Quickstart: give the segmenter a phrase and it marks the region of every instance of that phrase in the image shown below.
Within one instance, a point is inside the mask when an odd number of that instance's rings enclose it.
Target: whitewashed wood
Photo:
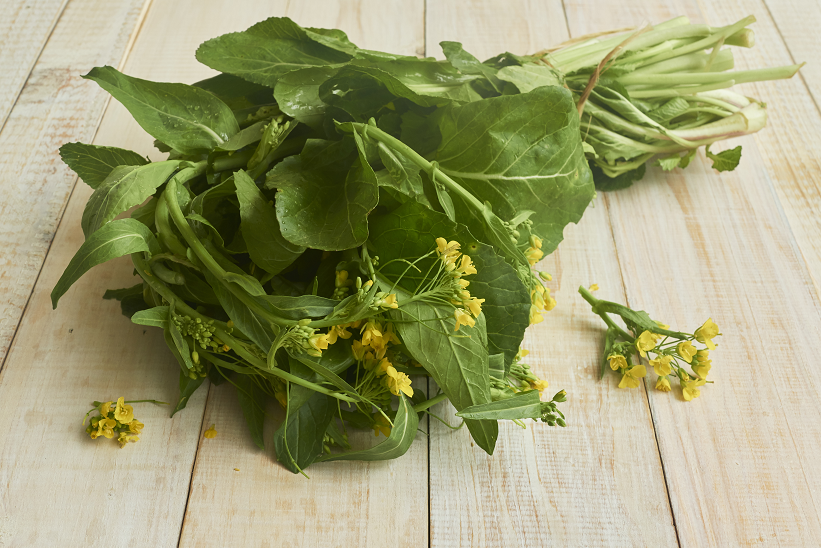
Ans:
[[[0,11],[0,129],[3,126],[16,100],[62,12],[68,0],[7,0]]]
[[[677,544],[645,390],[618,390],[616,376],[598,380],[604,325],[577,293],[578,285],[600,284],[602,297],[623,302],[624,296],[618,260],[610,230],[606,203],[599,197],[578,224],[567,227],[560,249],[537,266],[553,273],[555,279],[548,284],[560,304],[541,323],[529,329],[523,346],[532,352],[526,361],[552,384],[546,395],[565,389],[570,400],[562,407],[570,425],[564,429],[531,422],[525,431],[509,423],[501,423],[499,440],[493,457],[472,446],[467,430],[454,433],[432,420],[430,445],[431,543],[435,547],[518,546],[673,546]],[[483,59],[505,50],[520,53],[532,52],[568,39],[561,3],[485,2],[470,7],[458,2],[428,3],[427,34],[429,52],[441,40],[462,41],[466,49]],[[454,424],[458,422],[449,403],[436,408]]]
[[[715,384],[703,388],[701,397],[687,404],[679,396],[651,391],[650,400],[681,546],[818,546],[821,542],[821,517],[816,499],[821,489],[821,473],[816,465],[821,449],[821,384],[814,372],[821,333],[821,306],[784,210],[799,207],[787,197],[783,209],[771,175],[754,138],[748,137],[725,145],[743,144],[745,153],[738,171],[718,175],[701,156],[686,171],[663,174],[653,168],[647,181],[607,196],[629,303],[680,329],[694,329],[711,315],[723,331],[710,376]],[[626,23],[619,6],[567,4],[571,33],[582,34]],[[712,9],[730,3],[692,4],[687,9],[696,23],[705,19],[692,11],[703,6],[709,24],[726,24],[751,12],[750,5],[718,18]],[[656,21],[669,16],[677,4],[633,3],[633,12]],[[759,98],[778,111],[779,95],[792,89],[782,84],[758,87]],[[760,38],[755,50],[778,50],[781,46]],[[788,126],[782,129],[768,128],[765,132],[796,131]],[[777,113],[770,122],[780,124]]]
[[[290,473],[274,460],[271,436],[282,415],[272,413],[275,419],[266,421],[266,452],[261,451],[252,443],[232,388],[226,385],[211,388],[203,424],[205,428],[216,423],[218,437],[200,441],[180,546],[361,546],[384,547],[425,545],[428,537],[428,501],[427,442],[420,434],[408,453],[398,460],[372,463],[343,462],[315,464],[306,471],[312,479]],[[198,42],[226,32],[243,29],[268,16],[289,16],[301,25],[342,28],[358,46],[412,55],[422,53],[423,44],[423,4],[417,1],[387,2],[317,2],[246,5],[239,13],[232,3],[210,4],[207,20],[202,26],[177,25],[176,32],[189,37],[188,51],[193,52]],[[144,33],[158,32],[148,20]]]
[[[130,37],[140,18],[144,0],[111,3],[77,0],[67,7],[40,57],[4,126],[0,132],[0,185],[3,195],[0,205],[0,322],[0,364],[4,361],[6,354],[50,245],[76,176],[60,159],[57,149],[65,142],[80,140],[87,142],[93,138],[108,97],[92,82],[79,78],[95,65],[111,64],[118,65],[128,47]]]

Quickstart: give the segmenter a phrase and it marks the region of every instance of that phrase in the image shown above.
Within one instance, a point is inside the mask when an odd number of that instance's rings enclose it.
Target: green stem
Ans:
[[[413,409],[416,413],[426,410],[435,405],[447,399],[447,395],[443,393],[414,406]]]
[[[619,335],[621,337],[626,340],[633,340],[634,338],[622,328],[613,322],[607,313],[599,310],[599,306],[606,301],[602,301],[594,297],[591,292],[582,286],[580,286],[578,291],[587,302],[591,305],[593,312],[601,317],[602,319],[609,327],[614,329]]]

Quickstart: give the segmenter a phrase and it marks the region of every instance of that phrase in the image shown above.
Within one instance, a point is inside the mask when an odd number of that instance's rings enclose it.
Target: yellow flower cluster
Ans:
[[[470,282],[461,277],[478,273],[469,255],[464,255],[459,251],[461,244],[455,241],[448,242],[445,238],[436,238],[437,255],[444,265],[446,270],[457,284],[457,288],[452,295],[451,302],[456,307],[454,311],[455,331],[459,330],[461,326],[473,327],[476,319],[481,313],[481,306],[486,300],[471,296],[467,288]]]
[[[111,440],[116,436],[121,448],[128,444],[139,441],[139,435],[145,425],[134,418],[133,407],[124,403],[124,398],[120,397],[115,404],[110,401],[102,403],[98,406],[99,415],[92,418],[86,431],[93,440],[101,436]]]
[[[398,395],[401,391],[409,397],[413,395],[410,378],[405,374],[398,371],[386,356],[389,344],[402,344],[394,331],[393,325],[389,323],[383,327],[378,320],[371,319],[359,330],[362,336],[361,340],[354,340],[352,344],[352,351],[356,359],[362,363],[363,368],[367,371],[372,371],[377,378],[381,378],[382,384],[394,395]]]
[[[556,307],[556,300],[550,296],[550,289],[543,286],[537,281],[531,291],[531,304],[529,321],[531,325],[541,323],[544,319],[540,312],[549,311]]]
[[[545,255],[541,250],[542,246],[542,240],[538,237],[534,235],[531,235],[530,240],[530,246],[524,253],[530,265],[533,266]]]

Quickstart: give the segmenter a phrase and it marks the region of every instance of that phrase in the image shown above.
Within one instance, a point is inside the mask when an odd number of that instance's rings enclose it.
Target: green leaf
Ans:
[[[260,141],[263,136],[265,128],[268,124],[264,121],[254,123],[250,126],[243,129],[238,132],[217,148],[219,151],[236,151],[256,142]]]
[[[286,17],[280,18],[273,17],[254,25],[245,31],[226,34],[207,41],[198,48],[196,56],[199,61],[218,71],[233,74],[249,81],[274,88],[279,78],[289,72],[306,67],[342,64],[352,59],[352,55],[340,50],[348,49],[338,35],[317,29],[311,31],[304,29]]]
[[[350,155],[353,141],[347,138],[336,142],[309,140],[300,156],[292,156],[284,159],[268,173],[266,187],[280,189],[276,201],[276,210],[282,234],[287,240],[296,245],[329,251],[349,249],[361,245],[368,237],[367,216],[378,203],[378,188],[376,176],[364,157],[364,152],[360,149],[358,160],[351,161],[347,159]]]
[[[674,154],[669,156],[657,159],[654,165],[661,167],[665,171],[671,171],[675,168],[678,167],[682,159],[682,157],[676,154]]]
[[[530,390],[509,398],[493,402],[471,406],[457,413],[457,416],[467,419],[478,420],[512,420],[529,418],[537,419],[542,416],[540,399],[538,390]]]
[[[505,365],[505,355],[500,353],[501,354],[496,354],[490,355],[488,360],[490,377],[500,380],[504,380],[504,378],[507,373]]]
[[[454,331],[453,307],[418,301],[399,305],[399,309],[391,312],[391,316],[399,321],[395,324],[402,340],[409,352],[431,375],[458,411],[473,405],[490,402],[489,375],[484,316],[480,315],[476,320],[476,326],[472,328],[463,326],[458,333]],[[465,421],[475,442],[489,454],[493,453],[498,433],[498,425],[492,421],[476,421]]]
[[[418,426],[418,415],[413,409],[412,402],[401,393],[399,399],[399,404],[390,434],[387,439],[371,448],[358,451],[340,453],[322,457],[316,460],[320,462],[338,460],[379,461],[397,458],[405,454],[410,447],[416,435]]]
[[[528,324],[531,301],[528,290],[521,282],[515,269],[511,266],[489,246],[478,242],[463,225],[455,225],[444,215],[431,210],[415,202],[408,202],[389,214],[370,218],[371,239],[383,264],[382,273],[394,281],[407,269],[407,263],[401,262],[387,263],[395,258],[413,261],[435,248],[435,239],[439,237],[460,242],[464,253],[470,256],[476,265],[477,273],[464,278],[470,282],[468,289],[473,297],[485,299],[482,308],[487,326],[488,347],[491,354],[504,353],[505,366],[509,366],[519,349]],[[421,274],[414,269],[409,269],[400,285],[413,293],[421,280]],[[420,262],[417,266],[424,274],[435,259],[431,258]]]
[[[96,189],[108,176],[116,166],[134,166],[146,164],[150,161],[135,152],[114,147],[106,147],[76,142],[63,144],[59,149],[62,160],[91,188]]]
[[[425,195],[422,179],[420,173],[420,168],[403,154],[398,154],[381,142],[378,151],[381,160],[389,176],[388,181],[382,180],[379,181],[380,186],[388,186],[397,190],[405,195],[418,201],[430,207],[430,203]]]
[[[243,170],[234,173],[236,192],[240,207],[242,232],[253,236],[246,240],[250,257],[255,264],[270,274],[277,274],[289,266],[305,251],[305,247],[295,245],[285,239],[280,232],[280,227],[274,207],[270,205],[253,180]]]
[[[179,387],[180,396],[177,404],[174,408],[171,414],[171,418],[178,412],[185,408],[190,398],[199,387],[203,384],[205,377],[197,377],[196,379],[192,379],[181,370],[180,372]]]
[[[234,382],[237,389],[237,396],[244,416],[254,442],[260,449],[265,449],[263,435],[263,431],[265,415],[265,407],[266,399],[264,393],[250,375],[234,375]]]
[[[726,150],[716,154],[711,153],[708,145],[705,150],[706,156],[713,161],[712,167],[720,172],[734,170],[739,164],[741,157],[741,146]]]
[[[164,161],[138,166],[119,166],[113,169],[104,182],[98,186],[86,204],[81,223],[86,238],[121,213],[134,206],[142,203],[158,189],[179,167],[180,161]]]
[[[142,128],[158,140],[185,154],[194,154],[208,151],[225,142],[240,129],[230,108],[208,91],[192,86],[176,83],[159,83],[126,76],[110,66],[93,68],[84,78],[93,80],[123,104]]]
[[[206,280],[213,289],[221,305],[238,330],[244,334],[264,352],[268,352],[271,348],[276,337],[271,324],[253,311],[231,292],[228,288],[209,272],[205,271]]]
[[[153,234],[145,225],[133,219],[128,218],[117,220],[107,224],[86,239],[68,265],[52,291],[51,296],[53,307],[56,308],[58,301],[72,285],[77,280],[92,267],[114,258],[133,253],[142,252],[158,253],[160,249]]]
[[[332,313],[339,302],[335,300],[313,295],[291,296],[270,295],[258,296],[258,299],[264,301],[273,312],[279,316],[287,319],[298,320],[306,318],[323,318]]]
[[[334,415],[335,407],[330,400],[330,396],[315,392],[303,387],[292,386],[290,390],[292,397],[289,401],[289,406],[287,419],[274,434],[274,446],[277,458],[286,468],[294,473],[298,473],[313,463],[322,452],[322,446],[325,432]],[[295,392],[307,395],[307,399],[297,407],[293,397]]]
[[[319,67],[309,67],[287,73],[278,78],[274,92],[274,96],[282,112],[315,129],[322,128],[327,106],[319,95],[320,86],[338,72],[336,68],[323,66]]]
[[[546,86],[518,95],[496,97],[447,109],[440,120],[442,142],[436,154],[440,169],[468,190],[482,202],[493,204],[494,213],[503,219],[510,219],[522,210],[536,210],[532,218],[534,232],[543,239],[542,251],[549,255],[562,240],[564,225],[578,221],[595,193],[580,138],[578,113],[569,91],[555,86]],[[475,212],[457,208],[458,220],[463,222]],[[470,228],[487,225],[483,220],[469,223]]]
[[[159,306],[149,309],[140,311],[136,313],[131,317],[131,321],[136,324],[141,325],[161,328],[166,329],[168,325],[169,313],[169,306]]]
[[[596,190],[605,192],[619,190],[629,188],[635,182],[643,178],[646,171],[646,164],[641,165],[635,169],[624,173],[616,177],[612,178],[606,175],[592,160],[589,164],[595,183]]]
[[[528,63],[521,66],[516,65],[504,67],[499,70],[497,74],[499,79],[514,84],[521,93],[527,93],[537,88],[544,86],[561,86],[561,80],[555,71],[546,65],[538,64]]]

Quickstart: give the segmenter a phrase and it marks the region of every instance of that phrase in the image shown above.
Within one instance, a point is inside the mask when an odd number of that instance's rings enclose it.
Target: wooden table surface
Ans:
[[[817,0],[655,0],[618,2],[586,0],[311,0],[291,1],[144,0],[5,0],[0,15],[0,390],[0,547],[272,546],[474,547],[487,546],[821,546],[821,359],[821,153],[821,39],[821,3]],[[192,83],[213,73],[194,59],[195,47],[208,38],[245,28],[266,17],[287,15],[304,26],[341,27],[358,46],[412,55],[442,56],[439,41],[456,40],[481,59],[505,50],[525,54],[582,34],[687,15],[693,22],[724,25],[754,13],[757,47],[735,52],[737,69],[811,62],[792,80],[745,85],[743,91],[768,103],[769,127],[725,146],[744,145],[741,166],[732,173],[715,173],[701,152],[686,172],[649,169],[647,178],[628,190],[599,195],[580,223],[567,227],[563,244],[539,267],[555,274],[550,286],[560,305],[525,336],[535,370],[569,393],[567,429],[504,424],[492,458],[470,443],[467,431],[452,432],[431,420],[406,456],[391,462],[318,464],[309,469],[311,480],[289,473],[251,442],[231,387],[203,385],[182,412],[169,420],[167,408],[139,405],[137,414],[146,425],[143,440],[120,451],[116,443],[91,442],[79,424],[91,400],[118,397],[175,400],[178,368],[157,331],[136,326],[120,315],[118,303],[100,299],[104,289],[131,285],[131,268],[126,258],[93,269],[51,310],[49,292],[81,242],[80,216],[90,192],[59,159],[57,147],[70,140],[125,147],[158,158],[151,141],[121,106],[79,75],[106,63],[137,77]],[[603,297],[627,303],[677,327],[693,329],[711,316],[724,332],[708,385],[692,403],[652,389],[618,390],[616,375],[597,380],[603,326],[577,294],[576,287],[596,282]],[[220,434],[212,440],[201,435],[213,423]],[[437,412],[452,418],[452,409],[441,405]]]

